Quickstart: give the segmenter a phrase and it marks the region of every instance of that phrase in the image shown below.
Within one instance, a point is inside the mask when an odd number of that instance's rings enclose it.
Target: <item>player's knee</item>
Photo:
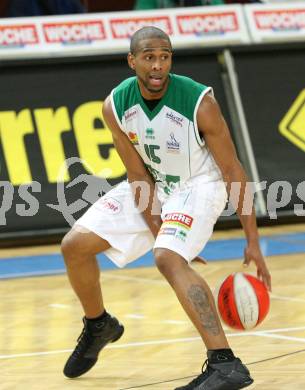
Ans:
[[[168,272],[168,260],[167,251],[168,250],[160,248],[162,249],[157,249],[154,251],[155,263],[160,272],[164,275],[165,274]]]
[[[84,251],[84,248],[82,244],[82,239],[72,230],[70,230],[64,237],[61,243],[61,250],[63,255],[66,262],[71,260],[70,259],[76,260]]]
[[[164,276],[169,277],[173,274],[175,274],[178,270],[180,268],[185,266],[185,262],[179,255],[174,252],[164,248],[158,248],[154,250],[154,252],[155,262],[158,269]]]

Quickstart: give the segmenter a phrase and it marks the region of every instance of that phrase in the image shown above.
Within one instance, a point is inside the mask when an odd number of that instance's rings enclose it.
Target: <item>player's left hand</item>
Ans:
[[[248,267],[252,260],[254,262],[257,268],[257,277],[262,280],[265,285],[270,292],[271,292],[271,276],[266,264],[265,260],[262,254],[260,249],[259,244],[248,244],[244,251],[244,261],[243,263],[244,267]]]

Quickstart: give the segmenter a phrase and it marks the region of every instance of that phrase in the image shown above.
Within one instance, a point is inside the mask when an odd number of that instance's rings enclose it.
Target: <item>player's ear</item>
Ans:
[[[135,57],[130,51],[127,56],[127,59],[129,67],[133,70],[135,70]]]

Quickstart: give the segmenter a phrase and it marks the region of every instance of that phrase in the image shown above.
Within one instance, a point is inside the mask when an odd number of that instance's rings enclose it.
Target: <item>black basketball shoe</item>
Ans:
[[[82,375],[92,368],[97,361],[99,353],[108,343],[117,341],[122,335],[124,331],[124,326],[114,317],[108,314],[105,319],[92,323],[83,317],[84,327],[78,339],[78,343],[75,349],[67,361],[63,371],[65,375],[70,378],[74,378]]]
[[[202,368],[202,373],[188,384],[188,385],[177,388],[174,390],[236,390],[244,388],[252,384],[253,381],[247,368],[237,357],[233,361],[217,363],[209,363],[209,360],[206,360]],[[204,372],[203,370],[206,365],[206,369]]]

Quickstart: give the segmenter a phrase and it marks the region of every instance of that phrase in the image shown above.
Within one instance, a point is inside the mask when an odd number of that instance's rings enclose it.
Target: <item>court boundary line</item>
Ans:
[[[272,329],[264,331],[254,331],[246,332],[248,331],[233,333],[226,333],[226,336],[231,337],[239,337],[254,336],[288,340],[291,341],[305,342],[305,338],[292,337],[275,334],[272,333],[296,331],[305,330],[305,326],[301,327],[285,328]],[[137,347],[149,345],[158,345],[165,344],[178,343],[191,342],[201,340],[201,337],[197,336],[196,337],[180,338],[173,339],[155,340],[139,342],[127,343],[123,344],[111,345],[106,346],[105,348],[110,349],[120,349],[133,347]],[[72,352],[72,349],[62,349],[64,350],[45,351],[24,353],[16,354],[4,355],[0,355],[0,360],[18,358],[38,356],[43,356],[64,353]]]
[[[159,384],[163,384],[177,381],[179,380],[195,378],[198,374],[197,374],[189,376],[176,378],[168,380],[151,383],[133,386],[131,387],[118,389],[121,390],[128,390],[146,387],[155,385]],[[301,349],[303,350],[299,350],[284,354],[273,357],[252,362],[248,363],[246,363],[247,366],[262,363],[273,360],[288,356],[294,355],[300,353],[305,352],[305,349]]]

